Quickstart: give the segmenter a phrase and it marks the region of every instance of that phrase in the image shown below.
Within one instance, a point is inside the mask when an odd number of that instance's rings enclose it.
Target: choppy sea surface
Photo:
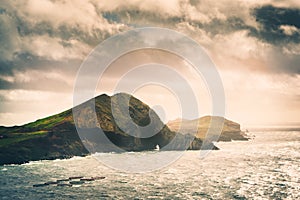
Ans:
[[[250,133],[255,136],[252,140],[246,142],[242,141],[222,142],[215,144],[222,150],[210,152],[204,159],[199,159],[199,151],[188,151],[177,161],[161,170],[148,173],[127,173],[114,170],[102,164],[92,156],[84,157],[76,157],[64,160],[42,161],[37,161],[21,165],[10,165],[0,166],[0,199],[7,199],[300,199],[300,131],[266,130],[262,131],[256,131]],[[105,179],[90,181],[83,183],[79,182],[70,187],[66,186],[49,185],[41,187],[32,187],[36,184],[67,178],[71,176],[82,176],[86,177],[105,176]],[[108,153],[101,156],[114,156]],[[137,156],[142,153],[130,153]],[[141,152],[145,154],[154,152]]]

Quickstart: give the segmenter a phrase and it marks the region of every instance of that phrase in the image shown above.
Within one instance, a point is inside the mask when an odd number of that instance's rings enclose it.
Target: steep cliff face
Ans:
[[[74,109],[75,122],[82,133],[81,137],[90,150],[96,152],[116,151],[116,148],[109,142],[111,142],[121,150],[130,151],[154,150],[157,144],[162,148],[169,144],[175,137],[176,133],[169,130],[167,126],[163,124],[159,117],[157,115],[150,107],[139,100],[127,94],[121,93],[110,97],[106,95],[102,95],[95,99],[95,104],[91,101],[85,103],[79,106]],[[156,134],[150,137],[141,138],[141,136],[146,135],[145,131],[140,128],[149,125],[151,122],[151,127],[147,130],[153,130]],[[104,137],[99,134],[99,126],[103,130],[106,136],[111,141],[107,142]],[[180,144],[175,145],[168,147],[171,150],[180,149]],[[95,107],[96,117],[93,114],[93,107]],[[130,99],[129,103],[127,106],[127,100]],[[114,112],[114,117],[112,111],[112,105]],[[133,120],[134,124],[129,125]],[[116,116],[118,119],[118,124],[116,121]],[[129,117],[128,114],[128,107],[129,105]],[[138,137],[134,137],[133,135],[140,136]],[[150,115],[152,116],[150,120]],[[126,133],[131,133],[130,135]]]
[[[75,156],[83,156],[95,152],[105,152],[116,151],[116,147],[121,151],[133,151],[154,150],[158,144],[160,149],[169,150],[200,149],[202,145],[202,140],[198,138],[194,138],[190,135],[183,135],[172,131],[165,125],[162,122],[157,115],[150,107],[139,100],[127,94],[121,93],[113,96],[101,95],[95,98],[95,101],[90,100],[74,108],[63,112],[22,126],[8,127],[0,127],[0,164],[22,163],[34,160],[64,158]],[[129,133],[139,136],[147,135],[147,130],[154,130],[155,134],[153,136],[142,138],[126,134]],[[114,116],[113,118],[112,108],[118,119],[117,124]],[[144,130],[138,126],[145,127],[150,124],[149,129]],[[129,126],[130,121],[133,121],[136,126]],[[100,126],[105,135],[99,134]],[[80,138],[77,132],[76,127],[80,132]],[[126,103],[129,98],[129,104]],[[96,112],[92,112],[94,108]],[[214,149],[218,149],[210,145]]]
[[[167,123],[168,126],[171,130],[176,132],[179,131],[184,134],[196,134],[196,137],[202,140],[211,138],[217,138],[217,141],[221,141],[244,140],[248,140],[244,133],[242,132],[240,128],[240,124],[237,123],[226,119],[222,117],[214,116],[205,116],[198,119],[192,120],[178,119]],[[222,125],[223,123],[223,127],[221,127],[221,132],[219,135],[219,127],[215,127],[210,125],[210,124],[213,119],[216,123],[214,124],[218,124]],[[210,130],[209,134],[207,134],[209,128]],[[194,133],[195,129],[196,126],[196,133]]]

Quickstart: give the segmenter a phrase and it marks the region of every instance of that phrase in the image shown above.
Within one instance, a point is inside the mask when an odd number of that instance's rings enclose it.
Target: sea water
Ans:
[[[37,161],[21,165],[6,165],[0,167],[0,199],[7,199],[300,199],[300,131],[270,130],[272,131],[259,131],[251,132],[255,137],[249,141],[220,142],[216,144],[220,149],[219,151],[212,151],[204,158],[200,158],[200,151],[186,151],[182,157],[170,165],[159,170],[147,173],[132,173],[119,171],[104,165],[92,156],[82,157],[75,157],[70,159],[46,161]],[[36,184],[68,178],[72,176],[82,176],[87,177],[102,176],[106,178],[65,187],[54,185],[39,187],[32,187]],[[136,153],[130,152],[116,156],[138,156],[148,154],[153,154],[153,152],[144,152]],[[99,155],[106,157],[115,156],[111,153]],[[173,152],[156,152],[168,154]]]

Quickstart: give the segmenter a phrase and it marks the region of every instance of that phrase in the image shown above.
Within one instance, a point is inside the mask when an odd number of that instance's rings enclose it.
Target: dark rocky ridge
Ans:
[[[72,109],[63,112],[22,126],[6,127],[0,127],[0,164],[18,164],[36,160],[64,158],[68,158],[74,156],[83,156],[87,155],[91,152],[106,152],[115,151],[114,145],[121,150],[130,151],[136,151],[153,150],[158,145],[165,150],[182,150],[187,149],[197,150],[201,148],[208,148],[217,149],[213,144],[209,143],[202,147],[202,140],[187,134],[185,135],[171,131],[148,106],[139,100],[127,94],[121,93],[113,96],[101,95],[95,98],[95,101],[90,100],[74,108],[74,114],[76,121],[77,129],[84,130],[84,134],[79,136],[76,129],[73,117]],[[127,123],[127,119],[124,113],[124,106],[119,106],[124,103],[126,98],[130,98],[130,106],[129,110],[132,120],[137,124],[141,126],[149,125],[150,119],[149,114],[151,112],[153,128],[162,127],[162,129],[154,136],[147,138],[137,138],[127,134],[124,132],[136,131],[140,130],[134,129],[124,131],[119,128],[113,118],[111,108],[112,104],[118,106],[116,110],[122,122]],[[99,135],[99,130],[100,126],[107,137]],[[92,108],[95,107],[97,117],[93,115]],[[105,142],[106,137],[115,145]],[[84,147],[83,143],[88,147],[89,151]]]

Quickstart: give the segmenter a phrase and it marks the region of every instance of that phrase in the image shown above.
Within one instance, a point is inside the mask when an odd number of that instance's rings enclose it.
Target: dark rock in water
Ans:
[[[0,165],[7,164],[20,164],[35,160],[63,159],[75,156],[84,156],[96,152],[107,152],[116,151],[115,146],[121,150],[126,151],[137,151],[154,150],[158,144],[161,150],[180,150],[191,149],[195,150],[200,149],[203,140],[171,131],[166,125],[164,125],[158,116],[150,107],[139,100],[127,94],[121,93],[113,96],[101,95],[82,104],[74,108],[74,114],[71,109],[58,114],[21,126],[7,127],[0,127],[0,135],[3,136],[0,140]],[[138,126],[145,126],[150,123],[153,130],[157,131],[157,134],[147,138],[134,137],[126,133],[134,133],[141,136],[143,130]],[[121,122],[128,130],[123,131],[117,124],[112,113],[112,104],[119,117]],[[129,121],[133,121],[137,126],[126,126]],[[126,101],[130,97],[129,106],[129,116]],[[84,132],[79,137],[76,128]],[[105,135],[99,134],[100,126]],[[94,115],[92,111],[95,107],[96,115]]]
[[[80,185],[86,183],[84,182],[89,182],[102,179],[106,178],[102,176],[96,177],[92,177],[86,178],[82,176],[74,176],[64,179],[59,179],[55,181],[50,181],[40,184],[34,184],[33,187],[40,187],[52,185],[63,186],[69,186],[69,187],[73,185]]]
[[[69,180],[76,179],[80,179],[84,177],[82,176],[72,176],[74,177],[69,177]]]
[[[51,181],[44,183],[47,185],[51,185],[59,183],[56,181]]]
[[[95,179],[93,178],[81,178],[80,181],[89,181],[87,182],[91,181],[95,181]]]
[[[43,187],[49,185],[47,184],[44,183],[40,184],[34,184],[33,187]]]

